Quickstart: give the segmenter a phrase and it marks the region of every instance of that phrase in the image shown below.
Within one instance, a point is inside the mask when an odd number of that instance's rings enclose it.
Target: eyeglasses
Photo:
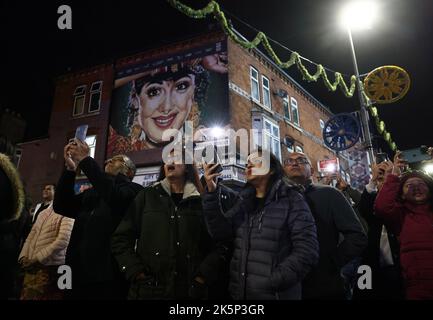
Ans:
[[[301,165],[309,164],[309,161],[305,158],[300,157],[302,158],[298,158],[294,159],[290,158],[284,160],[284,165],[292,165],[296,164]]]

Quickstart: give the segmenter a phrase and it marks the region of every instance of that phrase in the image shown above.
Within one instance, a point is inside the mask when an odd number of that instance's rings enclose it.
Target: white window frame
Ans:
[[[253,101],[260,103],[260,89],[259,78],[259,74],[258,70],[251,66],[250,67],[250,79],[251,93],[251,97]],[[257,85],[257,91],[258,99],[254,98],[253,91],[253,83],[254,81]],[[253,76],[253,71],[255,71],[257,75],[257,76],[255,79]]]
[[[296,145],[295,148],[295,152],[300,153],[304,153],[304,150],[302,146]]]
[[[272,109],[271,95],[270,90],[270,83],[269,79],[265,76],[262,75],[262,92],[263,102],[262,102],[264,107],[268,109]],[[266,92],[269,98],[269,105],[266,105],[265,102],[265,96]],[[268,84],[266,88],[265,84],[265,81],[263,80],[266,80]]]
[[[321,129],[324,129],[325,123],[322,119],[319,119],[319,124]]]
[[[80,85],[82,86],[77,86],[75,90],[73,95],[74,99],[73,108],[73,117],[75,117],[84,114],[85,106],[85,99],[87,86],[85,85]],[[78,98],[80,98],[83,97],[84,99],[83,104],[83,108],[81,113],[76,113],[76,103]],[[76,92],[83,87],[84,91],[84,92],[80,94]]]
[[[90,151],[90,155],[93,159],[95,156],[95,154],[97,142],[97,135],[88,135],[85,140],[88,145],[89,145]],[[90,139],[91,139],[94,138],[94,142],[93,144],[89,144]]]
[[[265,146],[267,145],[263,146],[263,145],[265,141],[265,136],[270,139],[270,143],[271,149],[270,151],[281,160],[281,152],[280,133],[280,129],[277,123],[274,122],[265,117],[263,117],[263,130],[262,128],[263,133],[262,138],[263,140],[262,147],[267,147]],[[277,142],[278,154],[275,153],[273,149],[274,143],[275,142]],[[278,137],[273,134],[273,127],[277,128],[278,132]],[[266,123],[270,124],[271,128],[271,132],[268,132],[268,130],[266,130]]]
[[[292,117],[292,123],[297,126],[300,127],[300,120],[299,113],[298,104],[297,100],[293,97],[290,97],[290,109]],[[293,110],[296,110],[296,113],[297,117],[296,117],[298,121],[296,123],[295,121],[295,117],[293,114]]]
[[[100,111],[102,96],[102,91],[103,81],[95,81],[97,82],[93,82],[90,88],[89,102],[88,107],[88,113],[94,113]],[[99,99],[98,108],[99,109],[91,111],[90,109],[91,107],[92,96],[95,94],[99,94]],[[100,84],[100,85],[99,89],[95,90],[93,90],[94,85],[97,85],[95,84]]]
[[[290,122],[292,118],[291,115],[291,108],[288,96],[286,95],[287,96],[283,97],[283,113],[284,119],[285,119]],[[286,117],[285,103],[287,104],[287,108],[288,114],[289,117]]]

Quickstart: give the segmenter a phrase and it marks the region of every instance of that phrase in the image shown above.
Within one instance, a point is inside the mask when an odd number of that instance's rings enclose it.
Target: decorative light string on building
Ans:
[[[309,60],[302,57],[296,52],[292,51],[289,60],[284,62],[279,58],[271,46],[267,36],[262,32],[258,32],[252,41],[245,40],[239,37],[227,20],[218,3],[212,0],[203,9],[194,9],[184,4],[177,0],[167,0],[172,6],[184,14],[195,19],[204,19],[211,14],[220,24],[225,33],[236,43],[246,49],[254,49],[261,43],[268,54],[277,65],[282,68],[287,69],[296,64],[304,79],[309,82],[316,82],[321,78],[328,90],[335,92],[339,87],[345,96],[349,98],[353,97],[356,87],[356,77],[351,74],[349,87],[345,82],[342,74],[338,72],[334,72],[334,82],[330,81],[323,65],[313,63],[316,67],[316,72],[312,75],[303,64],[301,59]],[[401,68],[394,66],[385,66],[376,69],[369,73],[364,82],[364,86],[363,95],[368,103],[370,112],[375,121],[378,130],[393,151],[397,149],[396,143],[392,141],[390,133],[385,130],[385,123],[379,119],[377,108],[372,105],[376,103],[382,104],[394,102],[402,98],[408,92],[410,81],[407,72]]]

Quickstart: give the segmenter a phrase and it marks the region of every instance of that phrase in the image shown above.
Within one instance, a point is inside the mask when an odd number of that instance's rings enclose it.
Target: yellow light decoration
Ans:
[[[397,66],[382,66],[371,71],[364,80],[364,90],[366,94],[374,103],[383,104],[391,103],[399,100],[405,96],[409,89],[410,85],[410,78],[407,72],[403,69]]]

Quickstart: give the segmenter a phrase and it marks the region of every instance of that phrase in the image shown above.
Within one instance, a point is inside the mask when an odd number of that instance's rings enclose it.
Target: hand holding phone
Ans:
[[[213,173],[219,173],[223,171],[220,160],[218,155],[217,148],[215,145],[213,148],[213,157],[211,161],[212,164],[216,164],[213,169]],[[205,147],[202,152],[203,162],[205,165],[206,153],[207,149]]]
[[[219,164],[205,164],[205,162],[203,166],[204,170],[204,176],[207,186],[209,192],[213,192],[215,191],[217,186],[216,179],[217,177],[221,175],[221,172],[215,172],[215,170]]]
[[[397,151],[394,157],[394,165],[392,173],[397,175],[401,175],[406,169],[407,163],[406,158],[405,160],[401,151]]]

